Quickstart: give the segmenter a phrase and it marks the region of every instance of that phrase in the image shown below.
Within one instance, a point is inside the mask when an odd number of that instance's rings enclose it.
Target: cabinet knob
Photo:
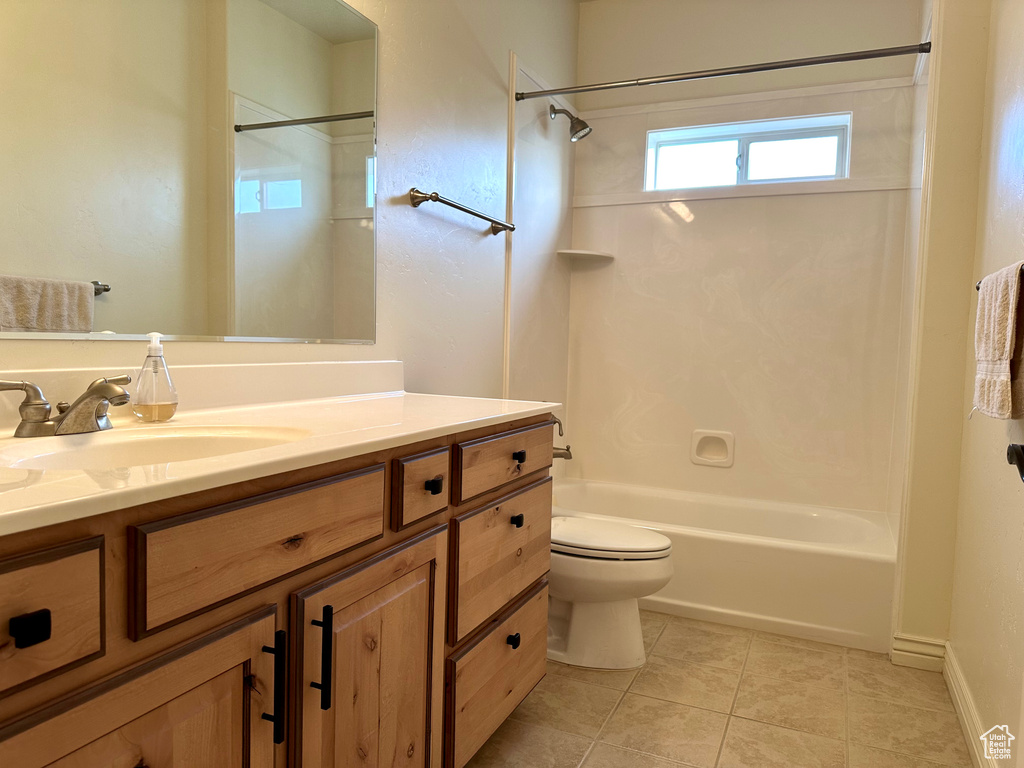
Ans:
[[[525,520],[524,513],[519,513],[521,514],[510,516],[510,523],[517,528],[522,528],[524,524]]]
[[[14,640],[15,648],[20,649],[28,648],[50,639],[52,630],[52,618],[50,609],[43,609],[13,617],[9,621],[8,633]]]
[[[514,650],[518,649],[521,644],[521,637],[519,633],[516,633],[507,637],[507,644]]]
[[[527,455],[526,449],[512,452],[512,459],[519,464],[525,463]]]
[[[432,495],[438,495],[442,493],[444,484],[444,480],[443,476],[439,475],[431,479],[425,481],[424,486],[425,490]]]

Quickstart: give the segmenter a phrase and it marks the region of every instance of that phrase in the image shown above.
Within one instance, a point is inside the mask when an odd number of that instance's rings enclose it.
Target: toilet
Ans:
[[[646,660],[637,599],[656,593],[672,578],[671,542],[666,536],[645,528],[591,518],[556,516],[552,520],[549,603],[548,659],[576,666],[606,669],[627,669],[642,666]]]

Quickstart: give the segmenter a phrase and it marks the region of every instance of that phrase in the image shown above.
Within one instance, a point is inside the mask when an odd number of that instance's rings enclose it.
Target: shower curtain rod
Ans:
[[[915,45],[860,51],[832,55],[772,62],[719,69],[698,71],[632,80],[602,83],[572,87],[516,93],[514,98],[518,101],[533,98],[607,90],[638,86],[664,84],[802,67],[907,55],[923,54],[931,52],[931,41]]]
[[[284,120],[251,124],[234,125],[235,132],[239,132],[279,127],[284,127],[350,120],[373,117],[374,111],[357,112],[298,119]]]

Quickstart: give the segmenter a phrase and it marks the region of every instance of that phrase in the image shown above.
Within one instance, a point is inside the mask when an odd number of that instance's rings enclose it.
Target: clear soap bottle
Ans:
[[[167,422],[175,413],[178,403],[178,397],[163,356],[163,346],[160,341],[162,334],[154,332],[147,334],[150,339],[147,356],[138,376],[135,395],[132,399],[132,409],[138,419],[144,422]]]

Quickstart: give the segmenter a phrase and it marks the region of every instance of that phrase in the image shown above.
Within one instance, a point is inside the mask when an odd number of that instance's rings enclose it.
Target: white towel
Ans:
[[[92,283],[49,279],[0,275],[0,331],[92,332],[95,292]]]
[[[975,383],[974,406],[983,414],[1000,419],[1018,418],[1024,415],[1024,389],[1018,376],[1020,348],[1024,335],[1017,333],[1018,307],[1020,296],[1020,277],[1024,260],[982,278],[979,290],[975,340],[977,366]]]

